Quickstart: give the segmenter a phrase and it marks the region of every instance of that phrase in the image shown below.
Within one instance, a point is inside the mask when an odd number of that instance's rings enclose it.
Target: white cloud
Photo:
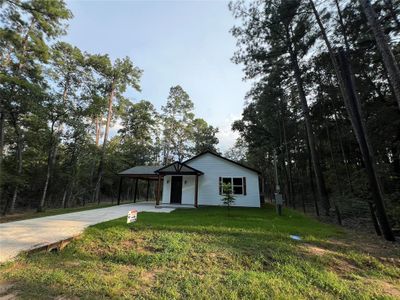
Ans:
[[[118,131],[123,128],[122,123],[122,121],[119,117],[113,124],[112,122],[110,129],[109,138],[111,138],[118,134]]]
[[[219,129],[217,136],[219,140],[219,144],[218,146],[222,152],[224,152],[234,145],[235,141],[239,137],[239,133],[237,132],[232,131],[231,126],[232,128],[232,123],[236,120],[240,119],[240,115],[232,114],[227,115],[229,116],[219,122],[219,125],[216,121],[215,124]]]

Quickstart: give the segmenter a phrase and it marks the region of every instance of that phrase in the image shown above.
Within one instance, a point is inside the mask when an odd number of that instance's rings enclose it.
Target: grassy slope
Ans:
[[[22,256],[18,261],[4,265],[0,270],[0,279],[13,283],[20,296],[27,299],[50,299],[62,295],[71,298],[75,296],[81,299],[171,299],[175,298],[188,299],[296,299],[307,298],[330,299],[391,298],[400,297],[400,274],[399,261],[394,257],[399,254],[379,249],[372,256],[354,243],[347,234],[332,226],[319,223],[296,212],[286,211],[283,217],[276,217],[272,207],[262,209],[233,209],[229,218],[224,208],[203,208],[196,210],[179,210],[170,214],[140,213],[136,224],[126,224],[125,217],[91,227],[77,240],[60,253],[35,254],[28,257]],[[303,241],[292,241],[288,234],[297,234],[303,237]]]

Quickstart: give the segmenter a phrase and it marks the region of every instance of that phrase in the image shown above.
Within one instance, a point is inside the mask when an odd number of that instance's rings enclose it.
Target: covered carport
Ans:
[[[163,166],[137,166],[132,168],[131,168],[118,173],[120,177],[118,192],[118,205],[120,204],[121,198],[121,192],[122,188],[123,180],[129,179],[133,179],[135,184],[134,195],[134,203],[136,203],[138,195],[138,186],[139,180],[145,181],[147,185],[146,190],[146,201],[149,201],[150,184],[152,181],[157,182],[156,189],[156,204],[159,204],[161,189],[162,183],[161,185],[162,177],[158,174],[154,172],[158,170]]]

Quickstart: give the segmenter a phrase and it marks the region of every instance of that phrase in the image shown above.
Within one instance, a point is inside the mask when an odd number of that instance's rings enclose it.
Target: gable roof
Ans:
[[[219,158],[227,161],[252,171],[258,173],[256,174],[261,174],[261,172],[255,169],[242,164],[227,158],[220,155],[212,151],[208,150],[205,151],[183,162],[183,164],[187,164],[187,163],[200,157],[206,154],[210,154],[215,156]]]
[[[155,173],[170,174],[204,174],[204,173],[183,163],[183,162],[176,161],[172,163],[163,167],[162,167],[155,171]]]

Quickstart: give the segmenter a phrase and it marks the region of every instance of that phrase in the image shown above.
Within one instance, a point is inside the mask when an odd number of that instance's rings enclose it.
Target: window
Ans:
[[[219,192],[221,196],[223,193],[223,184],[230,184],[233,190],[233,194],[236,195],[246,195],[246,178],[244,177],[220,177],[219,180]]]

